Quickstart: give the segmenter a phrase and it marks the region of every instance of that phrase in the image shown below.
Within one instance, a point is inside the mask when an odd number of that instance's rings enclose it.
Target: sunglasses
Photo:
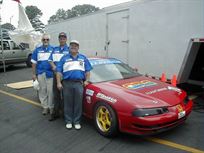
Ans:
[[[49,41],[49,39],[41,39],[44,41]]]
[[[64,36],[62,36],[58,38],[60,39],[58,40],[64,40],[68,38]]]

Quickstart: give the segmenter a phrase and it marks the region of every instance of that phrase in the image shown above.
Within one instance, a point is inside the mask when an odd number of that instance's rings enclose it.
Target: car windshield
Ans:
[[[114,63],[110,64],[105,64],[93,65],[93,70],[91,70],[91,76],[90,80],[93,84],[94,83],[109,81],[124,79],[127,79],[133,77],[141,76],[141,74],[140,74],[133,69],[127,65],[123,63]]]

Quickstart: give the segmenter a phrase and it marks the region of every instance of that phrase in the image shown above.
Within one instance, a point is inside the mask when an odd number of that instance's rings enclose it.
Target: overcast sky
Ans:
[[[59,8],[62,8],[66,10],[71,8],[76,5],[89,4],[93,5],[97,7],[102,8],[113,5],[129,1],[132,1],[130,0],[20,0],[22,4],[23,7],[25,7],[29,5],[33,5],[36,6],[42,11],[43,15],[41,18],[41,21],[45,24],[47,24],[47,22],[50,16],[54,15]],[[18,16],[18,7],[17,2],[10,0],[3,0],[3,4],[1,6],[0,15],[1,13],[2,23],[6,23],[7,22],[12,24],[16,27],[17,26]]]

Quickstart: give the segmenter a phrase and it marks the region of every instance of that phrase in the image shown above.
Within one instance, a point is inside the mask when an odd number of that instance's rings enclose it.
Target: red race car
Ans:
[[[85,87],[84,94],[84,110],[83,114],[88,117],[94,120],[98,132],[104,136],[110,137],[116,135],[118,131],[141,135],[147,135],[168,130],[181,124],[186,120],[192,109],[193,103],[188,97],[185,91],[166,83],[143,76],[130,67],[119,60],[114,58],[89,58],[90,62],[93,67],[91,74],[90,84]]]

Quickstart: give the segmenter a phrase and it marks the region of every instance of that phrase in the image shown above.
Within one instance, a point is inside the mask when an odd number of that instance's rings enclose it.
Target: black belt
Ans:
[[[74,82],[79,82],[83,83],[83,80],[70,80],[66,79],[63,81]]]

